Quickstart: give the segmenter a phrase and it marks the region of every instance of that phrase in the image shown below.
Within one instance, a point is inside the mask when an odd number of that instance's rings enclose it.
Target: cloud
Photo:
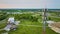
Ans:
[[[60,8],[60,3],[59,5],[60,1],[60,0],[0,0],[0,8]]]
[[[45,1],[43,0],[0,0],[0,8],[44,8]]]

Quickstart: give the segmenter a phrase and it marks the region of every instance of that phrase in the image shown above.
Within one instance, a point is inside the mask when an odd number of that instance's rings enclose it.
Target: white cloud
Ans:
[[[60,8],[60,3],[59,5],[60,1],[60,0],[0,0],[0,8]]]
[[[43,0],[0,0],[0,8],[44,8],[46,6],[44,6],[46,2]]]

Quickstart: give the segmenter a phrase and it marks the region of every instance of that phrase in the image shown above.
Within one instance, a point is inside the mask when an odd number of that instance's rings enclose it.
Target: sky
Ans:
[[[60,9],[60,0],[0,0],[0,9],[3,8],[15,8],[28,9],[38,9],[45,8],[56,9]]]
[[[60,0],[47,0],[47,8],[59,9],[60,9]]]

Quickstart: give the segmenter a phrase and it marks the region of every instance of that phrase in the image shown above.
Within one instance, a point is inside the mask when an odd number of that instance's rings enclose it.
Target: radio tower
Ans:
[[[46,34],[46,22],[47,16],[46,18],[47,14],[46,16],[47,9],[46,5],[47,6],[46,0],[45,2],[44,0],[45,4],[44,2],[44,7],[42,15],[43,17],[42,16],[43,22],[43,29],[41,30],[43,30],[42,34]]]

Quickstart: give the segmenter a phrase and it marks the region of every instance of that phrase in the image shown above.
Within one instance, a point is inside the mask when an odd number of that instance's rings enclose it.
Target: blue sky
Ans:
[[[60,9],[60,0],[48,0],[47,3],[47,8],[53,8],[56,9],[54,8]]]
[[[46,8],[55,9],[60,9],[60,0],[0,0],[0,8],[40,8],[38,9],[42,8]]]

